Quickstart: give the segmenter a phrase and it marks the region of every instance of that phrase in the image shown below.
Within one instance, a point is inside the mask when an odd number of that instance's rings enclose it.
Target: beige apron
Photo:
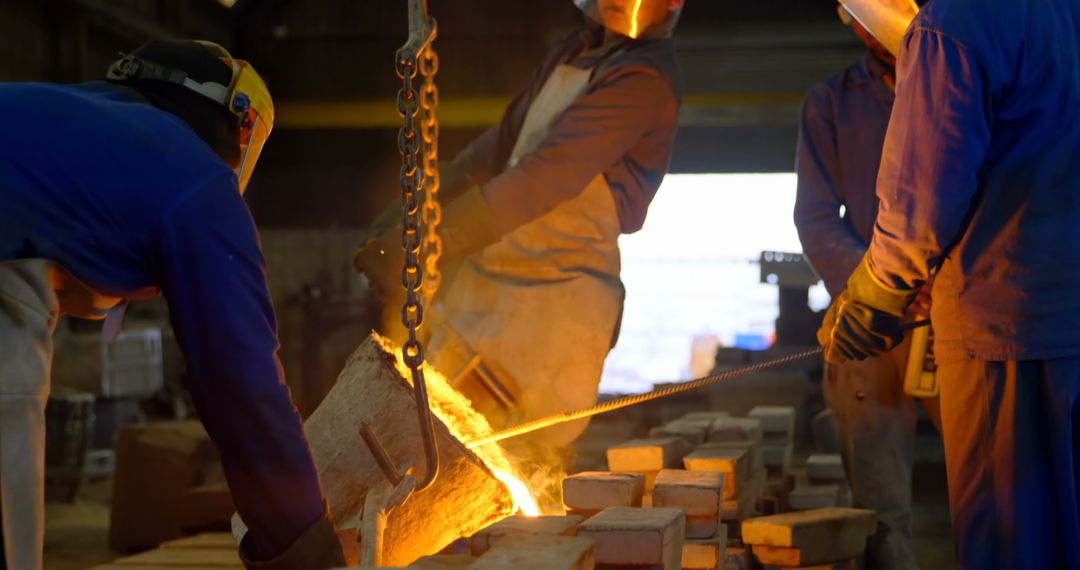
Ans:
[[[0,295],[6,303],[0,310],[0,525],[7,565],[10,570],[41,570],[43,562],[45,434],[45,409],[50,390],[49,376],[53,352],[52,334],[60,308],[50,276],[50,263],[43,259],[0,263]]]
[[[565,202],[547,214],[510,232],[502,240],[467,258],[445,294],[429,346],[429,356],[434,366],[440,367],[440,350],[462,340],[482,358],[484,363],[514,383],[518,405],[508,421],[522,421],[594,404],[602,371],[622,309],[624,290],[619,277],[620,261],[617,240],[621,232],[614,199],[603,175],[599,173],[577,197]],[[520,157],[534,151],[566,109],[588,86],[591,70],[562,65],[553,72],[530,107],[508,165],[513,166]],[[587,419],[536,432],[533,441],[553,445],[569,443],[585,429]],[[452,339],[454,331],[462,338]]]
[[[102,337],[110,341],[119,330],[125,300],[98,293],[47,259],[23,259],[0,263],[0,526],[7,566],[11,570],[41,570],[43,561],[45,429],[45,410],[51,387],[50,375],[53,353],[52,333],[60,314],[70,314],[83,318],[106,320]],[[137,294],[137,298],[146,298],[154,293],[150,288]]]

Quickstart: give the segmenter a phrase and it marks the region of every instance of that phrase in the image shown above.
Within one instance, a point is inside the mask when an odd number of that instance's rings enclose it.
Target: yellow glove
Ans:
[[[827,362],[837,364],[849,360],[860,360],[889,351],[903,340],[903,332],[901,325],[908,307],[916,296],[918,291],[897,289],[884,283],[873,274],[869,266],[868,257],[864,257],[848,281],[848,288],[836,298],[827,311],[817,335],[818,342],[825,348],[825,358]]]

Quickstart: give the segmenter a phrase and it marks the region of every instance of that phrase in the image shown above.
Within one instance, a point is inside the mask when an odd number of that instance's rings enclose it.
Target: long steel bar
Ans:
[[[579,410],[555,414],[495,432],[483,437],[472,440],[465,445],[471,449],[487,444],[518,436],[562,423],[582,419],[710,385],[755,372],[780,366],[814,356],[819,355],[823,352],[822,346],[780,358],[717,374],[668,386],[648,393],[626,396]]]
[[[555,425],[586,418],[684,392],[693,390],[757,372],[778,367],[823,354],[824,347],[815,347],[801,352],[728,371],[674,384],[646,393],[626,396],[578,410],[551,415],[508,428],[496,431],[488,435],[469,441],[466,445],[469,449],[515,437]],[[903,326],[905,331],[929,325],[929,320],[922,320]]]

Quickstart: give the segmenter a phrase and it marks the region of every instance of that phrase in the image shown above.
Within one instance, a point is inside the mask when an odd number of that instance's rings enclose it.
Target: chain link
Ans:
[[[421,162],[424,175],[424,200],[421,216],[424,236],[422,250],[422,257],[426,274],[422,289],[429,305],[442,282],[442,276],[437,266],[443,250],[442,240],[437,230],[442,218],[442,211],[438,196],[440,185],[440,177],[438,167],[438,150],[439,126],[436,115],[439,99],[439,94],[434,80],[439,68],[439,58],[430,44],[425,50],[419,62],[419,72],[424,81],[420,92],[421,124],[421,136],[423,143],[422,158]]]
[[[413,79],[417,74],[417,57],[409,52],[397,57],[396,72],[403,82],[397,96],[397,108],[404,121],[398,135],[398,148],[402,158],[402,166],[400,172],[400,185],[402,193],[402,244],[405,260],[402,268],[401,281],[406,293],[406,299],[402,306],[402,323],[408,328],[408,338],[403,347],[403,356],[414,377],[422,374],[421,365],[424,359],[423,347],[417,336],[417,330],[423,322],[423,308],[420,297],[424,279],[424,272],[420,262],[422,239],[420,205],[418,195],[422,191],[424,183],[424,173],[419,164],[422,141],[418,138],[415,126],[415,118],[420,106],[419,95],[413,84]]]

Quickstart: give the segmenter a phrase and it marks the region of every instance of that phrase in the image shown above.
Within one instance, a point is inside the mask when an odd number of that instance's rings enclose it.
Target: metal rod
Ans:
[[[387,479],[395,486],[399,484],[403,477],[403,475],[393,462],[378,437],[365,421],[361,426],[360,434],[372,453],[373,457]]]
[[[486,436],[472,440],[465,445],[470,449],[525,434],[554,425],[589,417],[706,386],[747,374],[779,366],[823,353],[822,346],[784,357],[722,373],[668,386],[648,393],[626,396],[579,410],[555,414],[495,432]]]
[[[496,431],[486,436],[474,439],[466,443],[466,448],[473,449],[483,445],[515,437],[555,425],[586,418],[661,398],[711,385],[756,372],[777,367],[822,354],[825,347],[817,347],[786,356],[724,372],[692,380],[674,384],[646,393],[626,396],[578,410],[551,415],[508,428]],[[931,324],[929,320],[922,320],[903,326],[902,330],[907,331]]]
[[[481,360],[477,364],[473,369],[473,374],[477,377],[480,382],[499,403],[507,410],[513,409],[516,405],[516,400],[506,387],[500,382]]]

